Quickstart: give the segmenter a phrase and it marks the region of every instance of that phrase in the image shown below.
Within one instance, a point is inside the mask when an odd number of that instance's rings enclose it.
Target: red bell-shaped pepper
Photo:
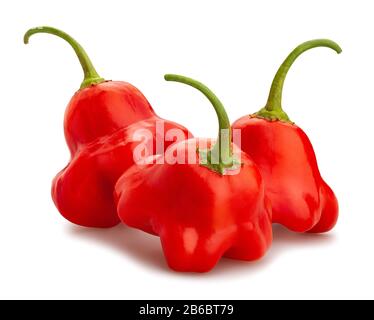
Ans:
[[[341,49],[335,42],[324,39],[318,39],[303,43],[294,49],[280,67],[274,78],[266,106],[256,113],[239,119],[233,124],[233,128],[241,130],[242,138],[242,148],[257,164],[265,181],[265,191],[271,202],[273,222],[282,224],[293,231],[302,232],[326,232],[333,228],[338,218],[338,205],[337,200],[332,190],[324,181],[321,176],[318,168],[315,154],[311,143],[303,130],[291,122],[287,114],[283,111],[281,103],[283,85],[287,73],[292,64],[298,56],[307,50],[317,47],[328,47],[340,53]]]
[[[65,114],[64,125],[65,137],[71,153],[71,161],[67,167],[57,174],[52,185],[52,197],[57,208],[64,217],[75,224],[90,227],[110,227],[119,223],[113,198],[114,185],[121,174],[134,163],[133,150],[141,143],[151,147],[147,149],[152,154],[161,153],[174,141],[175,137],[164,141],[164,134],[171,129],[178,129],[182,136],[176,139],[184,139],[190,135],[187,129],[175,123],[161,119],[155,113],[147,100],[139,90],[126,82],[114,81],[106,81],[98,75],[85,51],[72,37],[60,30],[49,27],[39,27],[27,31],[23,42],[28,43],[29,37],[36,33],[49,33],[57,36],[65,40],[71,45],[79,59],[84,72],[84,79],[79,90],[70,101]],[[147,131],[146,141],[138,141],[134,137],[140,130]],[[156,129],[159,123],[163,131]],[[162,148],[156,145],[157,141],[162,144]]]
[[[192,79],[176,75],[165,75],[167,81],[175,81],[187,84],[201,91],[212,103],[218,116],[220,132],[216,142],[212,147],[207,139],[191,139],[177,143],[169,147],[164,154],[150,159],[149,164],[142,167],[135,165],[122,175],[115,187],[119,218],[129,226],[160,236],[164,253],[169,266],[177,271],[205,272],[211,270],[222,256],[243,260],[253,260],[262,257],[270,245],[272,237],[270,204],[265,197],[263,180],[258,169],[249,156],[230,143],[231,139],[231,131],[229,119],[221,102],[206,86]],[[205,145],[205,149],[200,147]]]

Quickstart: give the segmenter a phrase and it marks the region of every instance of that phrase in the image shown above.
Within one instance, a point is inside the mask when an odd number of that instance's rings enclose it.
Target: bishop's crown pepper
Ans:
[[[140,91],[129,83],[118,81],[106,81],[99,76],[85,51],[77,41],[63,31],[50,27],[37,27],[27,31],[24,37],[24,43],[28,43],[30,36],[37,33],[48,33],[59,37],[67,41],[73,48],[79,60],[84,72],[84,79],[79,90],[75,94],[71,100],[65,112],[64,127],[65,137],[71,153],[71,160],[68,166],[58,173],[52,184],[52,197],[60,213],[67,219],[76,224],[88,227],[110,227],[120,223],[113,200],[113,189],[118,177],[130,166],[134,163],[133,152],[139,142],[133,139],[134,134],[140,129],[149,131],[153,151],[164,152],[156,147],[156,139],[164,140],[165,136],[157,137],[156,125],[159,121],[163,126],[163,133],[171,129],[180,129],[185,139],[189,134],[187,129],[175,123],[160,118],[156,115],[148,101]],[[174,141],[164,141],[165,149]]]
[[[274,78],[266,106],[256,113],[239,119],[233,124],[233,128],[242,130],[242,148],[257,164],[265,181],[265,190],[272,204],[273,222],[282,224],[293,231],[302,232],[326,232],[333,228],[338,218],[338,202],[332,190],[321,177],[317,164],[316,157],[311,143],[304,131],[292,122],[282,108],[281,102],[283,85],[287,72],[297,57],[307,50],[317,47],[328,47],[340,54],[341,48],[335,42],[325,39],[318,39],[303,43],[293,50],[280,67]]]
[[[142,167],[135,165],[123,174],[116,184],[115,193],[118,204],[118,214],[122,221],[129,226],[160,236],[165,257],[170,268],[180,271],[205,272],[211,270],[222,256],[243,260],[253,260],[262,257],[270,245],[272,237],[270,204],[265,196],[263,180],[258,169],[249,156],[230,143],[231,139],[231,131],[229,119],[221,102],[206,86],[192,79],[176,75],[166,75],[165,80],[181,82],[199,90],[210,100],[218,116],[220,133],[215,143],[212,147],[206,139],[190,139],[174,144],[167,149],[164,155],[155,156],[149,164]],[[182,155],[180,159],[190,159],[191,152],[198,161],[167,162],[176,154]],[[197,146],[205,144],[207,148],[196,149]]]

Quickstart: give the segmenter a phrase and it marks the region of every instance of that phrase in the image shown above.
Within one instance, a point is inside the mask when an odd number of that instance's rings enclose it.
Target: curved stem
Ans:
[[[63,39],[69,43],[74,50],[78,58],[83,69],[84,75],[84,79],[81,85],[81,89],[85,88],[93,84],[104,82],[105,80],[99,76],[94,67],[90,59],[85,51],[81,45],[74,39],[69,35],[62,31],[52,27],[44,26],[33,28],[27,31],[24,36],[24,43],[28,44],[30,38],[33,34],[40,33],[47,33],[55,35]]]
[[[198,90],[206,96],[213,106],[217,114],[219,125],[219,132],[217,140],[214,146],[207,153],[206,166],[213,170],[223,174],[226,168],[229,168],[233,166],[233,154],[231,144],[231,127],[229,118],[223,105],[216,95],[205,85],[195,80],[184,76],[172,74],[166,74],[164,77],[166,81],[173,81],[183,83],[193,87]]]
[[[341,53],[342,50],[338,44],[331,40],[325,39],[316,39],[309,41],[305,42],[296,47],[287,57],[279,68],[273,80],[266,105],[264,108],[259,111],[256,115],[265,117],[272,120],[277,119],[277,120],[290,121],[286,113],[283,111],[281,102],[282,100],[282,94],[284,82],[287,74],[290,68],[296,59],[304,52],[313,48],[320,47],[326,47],[336,51],[337,53]]]

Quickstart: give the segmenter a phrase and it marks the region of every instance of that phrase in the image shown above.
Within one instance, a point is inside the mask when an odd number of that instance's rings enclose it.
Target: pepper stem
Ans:
[[[40,27],[32,28],[27,31],[24,36],[24,43],[28,44],[30,38],[33,34],[40,33],[47,33],[55,35],[63,39],[69,43],[74,50],[78,58],[83,69],[84,75],[84,79],[80,87],[82,89],[87,87],[93,84],[97,84],[106,81],[99,76],[94,67],[90,59],[85,51],[81,45],[74,39],[70,36],[64,32],[55,28],[46,26],[42,26]]]
[[[199,163],[220,174],[224,174],[226,169],[234,167],[235,162],[233,158],[233,153],[231,145],[231,127],[229,118],[223,105],[216,95],[205,85],[195,80],[184,76],[172,74],[166,74],[164,77],[166,81],[173,81],[183,83],[193,87],[198,90],[206,96],[213,106],[217,114],[219,125],[219,132],[217,140],[213,147],[207,151],[199,150],[201,157]]]
[[[296,47],[287,57],[279,68],[273,80],[267,102],[265,107],[255,114],[255,116],[263,118],[270,120],[279,120],[287,122],[291,122],[287,114],[283,111],[281,102],[282,98],[282,94],[284,82],[287,74],[290,68],[296,59],[304,52],[313,48],[320,47],[327,47],[336,51],[338,54],[342,52],[342,50],[338,44],[331,40],[325,39],[318,39],[305,42]]]

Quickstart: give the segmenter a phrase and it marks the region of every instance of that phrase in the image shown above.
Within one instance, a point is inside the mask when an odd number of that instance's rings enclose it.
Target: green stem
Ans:
[[[47,33],[55,35],[63,39],[69,43],[74,50],[78,58],[83,69],[84,75],[84,79],[81,85],[81,89],[85,88],[93,84],[97,84],[106,81],[99,76],[86,52],[78,42],[70,36],[64,32],[55,28],[46,26],[42,26],[40,27],[32,28],[27,31],[24,36],[24,43],[28,44],[30,38],[33,34],[40,33]]]
[[[287,114],[283,111],[281,102],[282,100],[282,94],[284,82],[287,74],[290,68],[296,59],[304,52],[313,48],[320,47],[327,47],[334,50],[338,53],[341,53],[342,50],[338,44],[333,41],[326,39],[318,39],[305,42],[296,47],[287,57],[279,68],[276,74],[272,83],[269,95],[268,100],[265,107],[255,114],[256,116],[264,118],[271,120],[279,120],[289,122],[291,122]]]
[[[206,96],[213,106],[217,114],[219,125],[219,132],[217,140],[214,146],[208,151],[200,151],[200,153],[206,155],[206,159],[201,159],[203,165],[221,174],[225,174],[225,169],[232,168],[234,164],[232,147],[231,146],[231,127],[229,118],[223,105],[216,95],[207,87],[202,83],[190,78],[184,76],[172,74],[166,74],[164,77],[166,81],[173,81],[183,83],[193,87],[198,90]]]

